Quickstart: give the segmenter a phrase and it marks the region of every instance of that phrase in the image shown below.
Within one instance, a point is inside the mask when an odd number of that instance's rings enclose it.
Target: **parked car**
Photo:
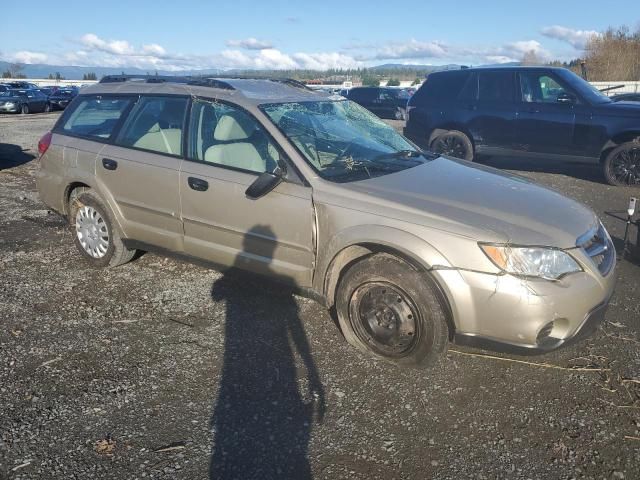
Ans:
[[[34,89],[10,89],[4,92],[0,92],[0,112],[4,112],[21,113],[25,114],[37,112],[50,112],[50,105],[47,96],[38,90]]]
[[[635,92],[637,93],[624,93],[612,95],[610,98],[615,102],[624,101],[629,101],[640,102],[640,92]]]
[[[185,84],[175,80],[129,81],[123,76],[83,89],[39,143],[40,158],[36,184],[43,202],[69,219],[78,252],[94,267],[112,267],[132,260],[139,249],[165,252],[218,266],[251,271],[291,285],[335,311],[345,338],[360,350],[401,365],[431,364],[443,355],[451,339],[506,346],[526,352],[549,351],[590,333],[601,320],[614,287],[616,256],[612,241],[598,217],[589,208],[529,181],[487,167],[423,152],[370,112],[351,101],[280,80],[211,79]]]
[[[615,102],[568,69],[540,67],[505,67],[455,70],[432,73],[408,102],[408,118],[404,134],[436,152],[472,161],[478,155],[529,156],[601,164],[607,181],[613,185],[640,185],[640,105],[632,102]]]
[[[407,102],[410,97],[407,92],[399,88],[383,87],[354,87],[349,90],[347,98],[361,105],[381,118],[396,119],[401,120],[405,118]]]
[[[6,82],[11,88],[18,89],[38,89],[37,85],[33,83],[24,81],[10,81]]]
[[[69,103],[73,100],[78,93],[78,89],[70,88],[61,88],[52,93],[49,97],[49,101],[52,109],[65,109]]]

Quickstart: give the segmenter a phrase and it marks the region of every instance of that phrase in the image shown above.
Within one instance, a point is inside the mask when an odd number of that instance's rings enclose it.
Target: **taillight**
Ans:
[[[49,147],[51,143],[52,137],[52,132],[48,132],[44,135],[43,135],[39,141],[38,145],[38,149],[40,156],[41,156],[46,152]]]

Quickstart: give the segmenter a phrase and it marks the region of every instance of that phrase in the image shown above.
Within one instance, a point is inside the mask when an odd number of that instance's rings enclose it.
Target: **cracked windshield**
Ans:
[[[337,182],[349,182],[396,172],[422,164],[430,158],[400,135],[395,130],[360,106],[350,101],[319,101],[265,105],[262,109],[295,146],[322,178]]]

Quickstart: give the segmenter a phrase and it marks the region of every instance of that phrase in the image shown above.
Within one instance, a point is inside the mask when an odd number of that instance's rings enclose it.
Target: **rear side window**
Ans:
[[[116,144],[127,147],[134,147],[172,155],[182,155],[182,138],[185,115],[188,99],[184,97],[154,96],[142,96],[133,109],[116,140]]]
[[[108,139],[113,132],[118,122],[123,114],[132,103],[132,98],[128,97],[94,96],[83,98],[68,115],[62,126],[62,131],[78,136]]]
[[[514,73],[511,71],[488,71],[479,73],[479,100],[487,102],[498,102],[502,103],[509,102],[514,102]]]
[[[352,100],[357,102],[366,101],[372,101],[378,97],[378,90],[371,88],[361,88],[363,89],[357,88],[359,89],[352,89],[349,93],[348,98]]]
[[[463,71],[450,72],[429,75],[424,83],[414,95],[413,103],[441,103],[451,101],[455,101],[459,96],[463,88],[469,79],[470,73]]]

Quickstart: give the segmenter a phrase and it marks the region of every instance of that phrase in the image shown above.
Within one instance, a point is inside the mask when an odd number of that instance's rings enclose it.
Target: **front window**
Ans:
[[[264,105],[260,107],[306,159],[322,178],[337,182],[355,181],[396,172],[422,164],[427,160],[424,154],[392,128],[365,109],[350,100],[274,104]]]
[[[601,91],[600,91],[594,86],[573,72],[567,69],[559,69],[558,74],[566,81],[584,98],[591,104],[597,104],[610,103],[613,101]]]

